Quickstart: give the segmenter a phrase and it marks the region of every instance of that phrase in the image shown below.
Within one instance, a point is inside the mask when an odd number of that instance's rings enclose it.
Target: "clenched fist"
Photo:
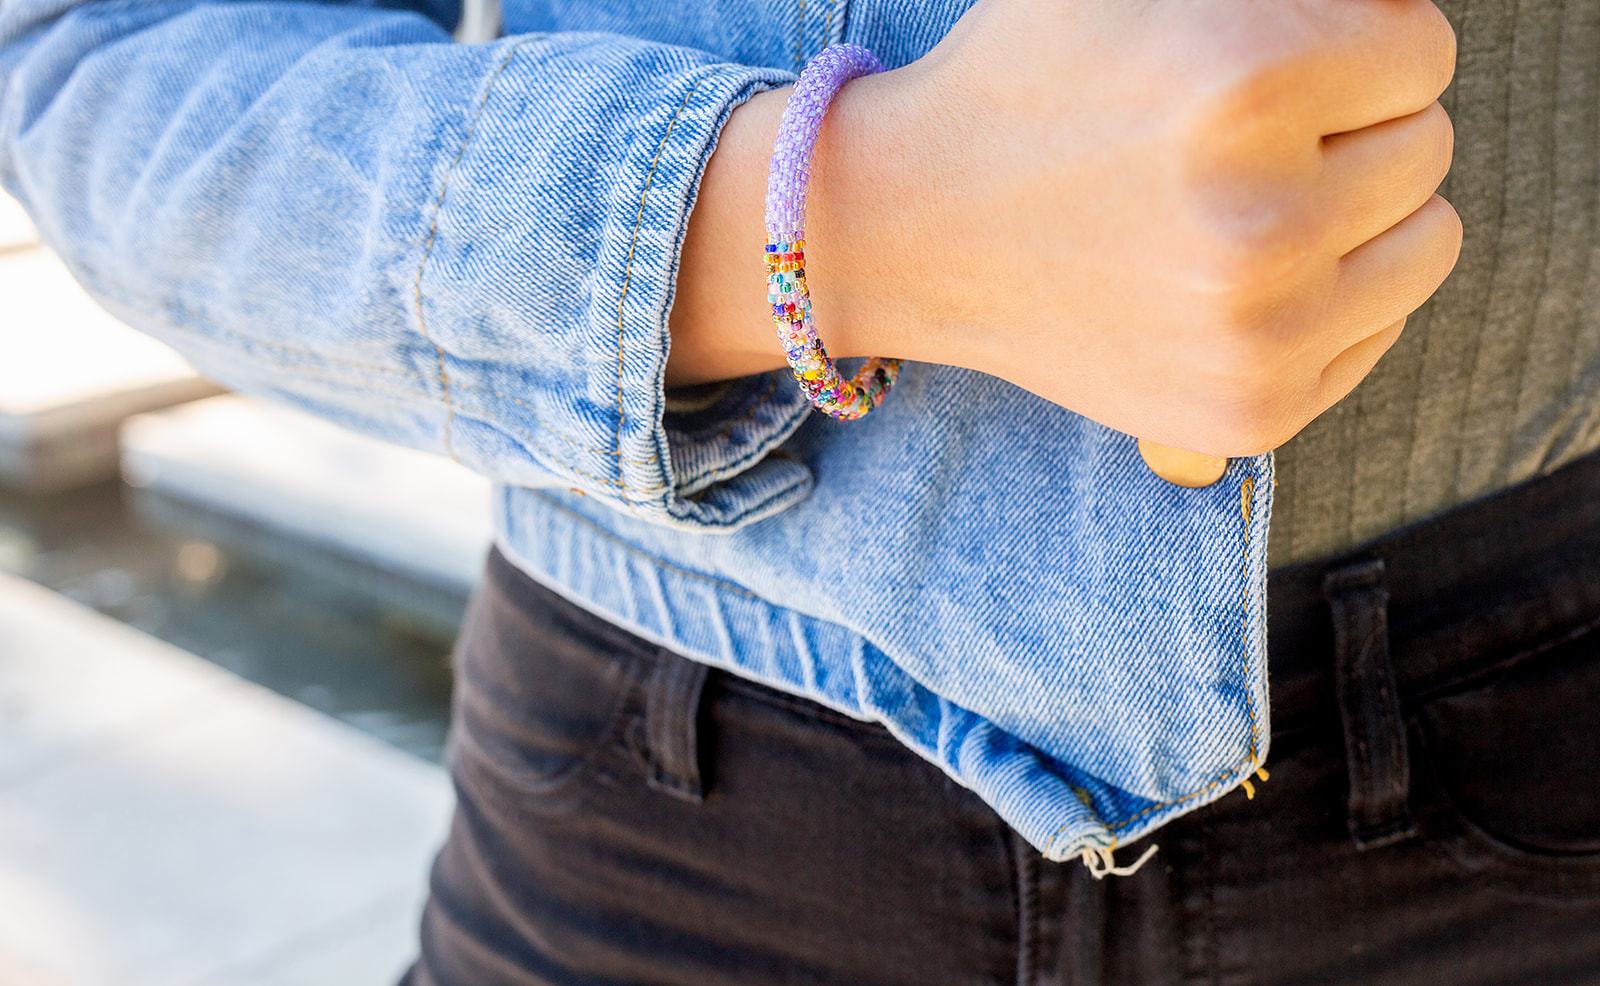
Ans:
[[[812,280],[824,333],[831,313],[867,312],[888,300],[904,322],[879,326],[863,349],[966,366],[999,376],[1110,426],[1160,443],[1217,455],[1253,454],[1278,446],[1353,388],[1398,337],[1407,317],[1435,291],[1457,260],[1462,232],[1454,209],[1435,193],[1452,160],[1452,127],[1438,100],[1454,71],[1454,34],[1430,0],[980,0],[930,54],[908,67],[854,84],[858,125],[892,128],[885,167],[823,198],[854,242],[841,247],[825,232],[815,236]],[[876,225],[848,221],[871,209],[871,197],[901,204],[894,216]]]
[[[1430,0],[980,0],[931,52],[908,66],[846,84],[828,111],[819,139],[808,198],[808,279],[821,333],[833,356],[885,355],[964,366],[1001,377],[1102,423],[1151,441],[1216,456],[1255,454],[1282,444],[1361,381],[1455,265],[1463,233],[1455,211],[1435,193],[1452,160],[1452,125],[1437,100],[1454,73],[1455,36]],[[764,267],[749,243],[760,226],[767,161],[787,90],[757,95],[731,116],[707,170],[687,235],[673,316],[669,383],[696,383],[783,366],[763,305]]]

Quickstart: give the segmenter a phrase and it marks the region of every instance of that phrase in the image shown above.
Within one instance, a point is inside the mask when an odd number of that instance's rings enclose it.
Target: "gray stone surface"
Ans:
[[[390,983],[410,959],[428,861],[444,830],[451,800],[443,771],[22,580],[0,575],[0,916],[0,984],[11,986],[256,986]]]
[[[253,522],[268,531],[317,544],[427,584],[465,593],[479,574],[492,534],[489,482],[443,457],[374,440],[291,409],[226,395],[130,419],[123,430],[124,477],[136,485]]]

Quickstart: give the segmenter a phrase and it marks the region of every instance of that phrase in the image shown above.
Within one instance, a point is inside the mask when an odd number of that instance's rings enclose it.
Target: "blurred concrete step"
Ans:
[[[218,393],[219,387],[202,379],[168,347],[123,325],[93,302],[50,251],[38,247],[0,253],[0,340],[5,352],[0,361],[0,483],[28,489],[50,491],[101,481],[117,475],[117,428],[127,416]]]
[[[0,915],[0,983],[4,986],[254,986],[391,984],[412,955],[428,862],[446,827],[451,797],[442,770],[25,581],[0,575]]]
[[[295,410],[235,396],[223,396],[132,418],[123,429],[124,476],[135,485],[247,521],[268,533],[308,542],[397,575],[463,596],[476,580],[492,536],[490,485],[485,479],[444,458],[371,439]]]
[[[0,253],[35,245],[39,242],[37,233],[28,217],[19,204],[4,192],[0,192]]]

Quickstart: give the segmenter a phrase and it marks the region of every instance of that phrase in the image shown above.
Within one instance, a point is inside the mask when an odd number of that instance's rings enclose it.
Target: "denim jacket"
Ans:
[[[214,379],[393,441],[439,451],[494,479],[501,550],[536,578],[620,625],[676,651],[874,721],[979,795],[1045,855],[1058,860],[1125,844],[1241,785],[1266,758],[1265,582],[1272,457],[1233,460],[1220,483],[1196,491],[1167,484],[1144,467],[1132,439],[989,376],[936,365],[910,364],[884,407],[851,424],[813,413],[784,371],[678,392],[663,387],[670,310],[685,224],[723,120],[752,93],[789,83],[804,60],[830,42],[860,42],[893,67],[920,57],[954,24],[967,0],[506,0],[499,40],[452,43],[453,3],[287,0],[0,0],[0,177],[89,291],[124,320],[171,343]]]

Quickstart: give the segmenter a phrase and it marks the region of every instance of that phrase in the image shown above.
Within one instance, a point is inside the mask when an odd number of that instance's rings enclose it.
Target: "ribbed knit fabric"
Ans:
[[[1269,561],[1273,567],[1337,552],[1416,519],[1549,471],[1600,447],[1600,4],[1592,0],[1446,0],[1440,4],[1459,34],[1457,78],[1443,100],[1456,126],[1456,161],[1442,191],[1464,218],[1465,240],[1459,266],[1434,298],[1412,317],[1403,335],[1365,382],[1278,451],[1278,486],[1270,533]]]

